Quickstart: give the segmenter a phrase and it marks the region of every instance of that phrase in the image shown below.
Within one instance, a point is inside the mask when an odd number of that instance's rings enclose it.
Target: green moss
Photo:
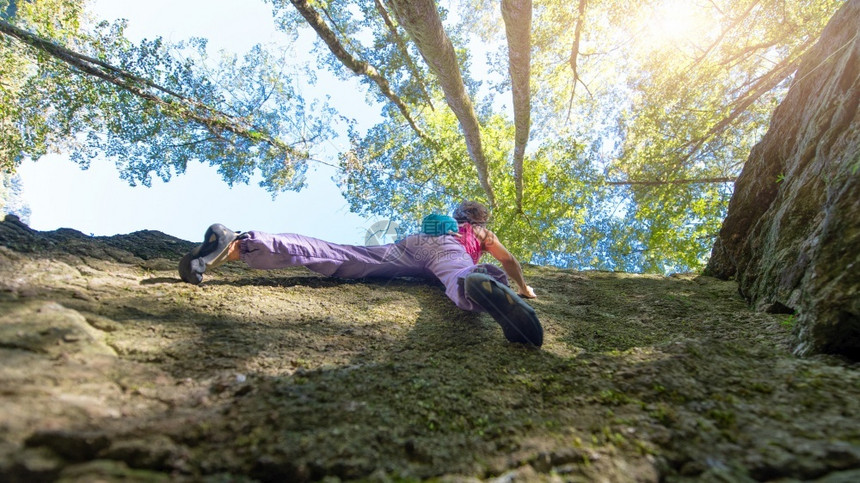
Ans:
[[[150,273],[118,262],[91,261],[87,269],[78,257],[61,268],[55,260],[17,266],[1,280],[23,280],[26,285],[3,301],[0,326],[21,322],[11,315],[23,300],[58,303],[93,320],[113,321],[108,339],[120,356],[96,359],[68,353],[27,367],[10,356],[0,368],[10,385],[9,403],[31,396],[17,419],[0,420],[19,441],[32,434],[38,421],[73,421],[81,427],[91,425],[115,442],[152,435],[166,435],[178,448],[161,471],[199,481],[237,475],[263,481],[287,475],[296,480],[344,479],[424,481],[447,476],[490,479],[530,466],[536,479],[592,480],[601,476],[624,482],[654,474],[669,480],[681,474],[681,466],[708,468],[710,457],[740,467],[769,456],[759,434],[779,434],[788,455],[829,442],[857,441],[852,416],[858,413],[860,376],[826,360],[794,358],[784,346],[779,316],[751,312],[737,295],[735,283],[606,273],[581,273],[532,266],[528,278],[541,293],[532,303],[545,325],[545,345],[540,351],[509,344],[490,316],[461,312],[448,301],[438,285],[416,280],[346,281],[323,278],[302,270],[259,272],[228,264],[209,276],[201,287],[175,283],[175,273],[154,267]],[[89,402],[86,411],[71,404],[56,405],[45,389]],[[106,284],[85,294],[93,300],[77,297],[66,287],[94,285],[100,279]],[[667,463],[655,471],[650,454]],[[828,468],[823,461],[813,469],[824,474]],[[0,333],[14,339],[18,328]]]

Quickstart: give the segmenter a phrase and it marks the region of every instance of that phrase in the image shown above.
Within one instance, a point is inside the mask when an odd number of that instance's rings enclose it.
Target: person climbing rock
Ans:
[[[486,225],[491,215],[487,207],[475,201],[464,201],[457,206],[452,217],[432,215],[425,218],[422,233],[411,235],[395,243],[376,246],[361,246],[337,244],[293,233],[273,234],[257,231],[237,233],[220,224],[213,224],[205,231],[203,243],[184,256],[179,264],[179,272],[183,281],[194,284],[202,283],[204,272],[229,261],[244,261],[249,267],[257,269],[276,269],[295,266],[303,266],[322,275],[343,278],[387,277],[435,277],[444,284],[446,295],[461,309],[474,312],[488,312],[501,327],[508,341],[541,347],[543,340],[543,330],[535,311],[522,298],[536,298],[534,290],[526,284],[520,264]],[[479,259],[485,251],[501,263],[503,270],[492,264],[479,264]],[[508,285],[508,276],[517,284],[518,292],[513,291]]]

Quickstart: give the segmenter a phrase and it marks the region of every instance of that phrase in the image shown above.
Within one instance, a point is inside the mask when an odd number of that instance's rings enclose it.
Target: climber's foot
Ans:
[[[231,243],[238,238],[238,234],[220,224],[213,224],[206,230],[203,243],[192,250],[181,259],[178,267],[181,279],[187,283],[198,284],[202,282],[203,274],[207,269],[215,268],[227,261],[230,250]]]
[[[473,273],[465,278],[464,286],[467,297],[486,310],[500,325],[506,338],[509,342],[528,344],[540,347],[543,341],[543,329],[533,308],[526,303],[511,289],[485,273]]]

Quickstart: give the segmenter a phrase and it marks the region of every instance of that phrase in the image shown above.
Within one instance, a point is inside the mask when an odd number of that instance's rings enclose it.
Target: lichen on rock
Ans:
[[[713,250],[706,272],[721,278],[736,278],[741,292],[757,309],[775,312],[796,313],[796,333],[795,352],[801,355],[824,352],[860,359],[860,191],[860,36],[860,0],[849,0],[833,17],[818,42],[802,59],[790,89],[774,113],[769,130],[752,151],[737,182],[727,215]]]

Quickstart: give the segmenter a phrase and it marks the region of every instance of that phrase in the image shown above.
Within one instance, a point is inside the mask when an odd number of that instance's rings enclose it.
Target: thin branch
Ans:
[[[693,69],[707,57],[709,53],[717,47],[723,40],[728,33],[739,25],[741,21],[742,21],[750,15],[754,7],[758,5],[759,0],[752,1],[747,9],[738,17],[732,20],[732,21],[726,28],[722,30],[720,34],[702,54],[688,66],[688,72]]]
[[[211,137],[206,137],[182,143],[173,144],[167,145],[167,147],[174,148],[182,148],[199,144],[218,140],[219,138],[213,136]]]
[[[772,41],[756,44],[748,46],[744,49],[736,53],[723,61],[719,64],[727,69],[729,69],[755,55],[761,51],[780,44],[776,39]],[[772,60],[763,58],[763,60],[767,60],[772,64],[777,65]]]
[[[683,179],[661,181],[663,180],[637,181],[630,180],[628,181],[607,181],[606,184],[616,186],[655,186],[670,185],[693,184],[727,183],[734,183],[737,178],[735,177],[715,177],[713,178]]]
[[[773,69],[761,77],[730,105],[732,110],[729,114],[714,125],[704,135],[692,140],[685,144],[684,148],[690,148],[686,154],[681,157],[673,169],[678,169],[699,151],[705,142],[723,131],[739,117],[756,101],[762,96],[773,89],[797,70],[799,59],[816,40],[811,39],[798,47],[793,54],[785,58]]]
[[[708,0],[708,4],[709,2],[715,10],[716,9],[721,15],[724,15],[724,13],[722,9],[718,6],[714,0]]]

